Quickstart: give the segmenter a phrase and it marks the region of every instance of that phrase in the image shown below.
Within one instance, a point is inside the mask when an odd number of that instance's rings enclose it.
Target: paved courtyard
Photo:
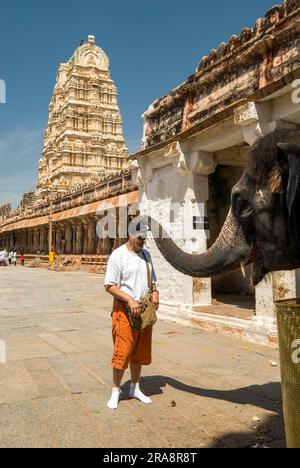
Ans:
[[[153,364],[145,370],[141,385],[146,394],[152,397],[153,405],[146,406],[135,400],[128,400],[129,374],[125,375],[121,402],[117,411],[107,410],[106,405],[111,389],[111,373],[110,362],[112,349],[110,323],[111,298],[103,290],[103,276],[79,272],[61,273],[38,269],[8,267],[0,269],[0,339],[5,341],[7,353],[6,364],[0,364],[0,447],[234,447],[284,447],[279,369],[274,362],[278,362],[277,350],[251,344],[228,337],[161,321],[155,328],[154,339]]]

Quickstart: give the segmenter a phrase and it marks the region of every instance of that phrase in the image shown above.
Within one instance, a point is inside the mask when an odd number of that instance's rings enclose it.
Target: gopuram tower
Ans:
[[[122,121],[117,102],[117,90],[109,71],[109,59],[102,49],[95,45],[95,36],[89,36],[88,43],[80,46],[68,62],[59,66],[56,84],[49,107],[49,119],[44,138],[44,147],[38,168],[37,199],[41,199],[52,191],[63,193],[83,184],[97,182],[101,176],[122,170],[126,167],[126,158],[128,154],[122,131]]]

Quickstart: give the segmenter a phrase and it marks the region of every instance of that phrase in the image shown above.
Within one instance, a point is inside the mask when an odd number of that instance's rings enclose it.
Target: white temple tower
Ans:
[[[37,189],[37,198],[40,199],[51,191],[62,193],[85,183],[92,183],[98,181],[102,175],[119,171],[125,168],[128,154],[122,131],[122,121],[117,102],[117,90],[109,71],[109,59],[102,49],[95,45],[95,36],[88,36],[88,43],[79,47],[67,64],[61,64],[58,71],[57,80],[49,107],[49,118],[47,128],[45,132],[43,153],[39,163]]]

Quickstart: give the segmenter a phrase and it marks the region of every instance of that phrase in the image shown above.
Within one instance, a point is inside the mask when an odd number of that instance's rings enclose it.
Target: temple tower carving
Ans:
[[[122,121],[117,101],[117,90],[109,71],[109,59],[103,50],[95,44],[95,36],[88,36],[88,43],[81,45],[66,64],[60,64],[52,98],[49,107],[49,118],[44,137],[44,146],[38,169],[37,196],[38,200],[49,194],[51,190],[58,193],[62,193],[83,184],[97,182],[101,176],[116,172],[125,169],[128,153],[122,130]]]

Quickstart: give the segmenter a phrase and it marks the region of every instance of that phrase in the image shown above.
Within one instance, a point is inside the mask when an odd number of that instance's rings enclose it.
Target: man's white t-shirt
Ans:
[[[138,301],[143,300],[149,291],[148,286],[147,266],[142,253],[137,254],[129,250],[125,244],[113,251],[109,259],[107,267],[104,285],[116,285],[123,291]],[[157,281],[152,262],[150,253],[146,250],[142,249],[147,259],[150,268],[152,284]]]

